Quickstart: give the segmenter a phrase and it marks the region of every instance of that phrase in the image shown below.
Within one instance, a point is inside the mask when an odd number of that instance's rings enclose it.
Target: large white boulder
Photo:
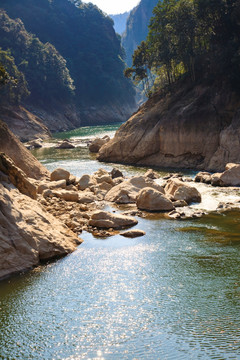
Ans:
[[[166,185],[165,187],[165,191],[167,195],[171,195],[175,201],[179,200],[183,200],[187,202],[189,204],[193,202],[201,202],[201,195],[198,190],[194,187],[193,187],[178,179],[171,179],[169,180],[168,180]]]
[[[55,181],[64,180],[68,181],[70,176],[70,172],[66,170],[61,168],[59,168],[55,169],[51,174],[50,177],[51,181]]]
[[[142,210],[153,211],[170,211],[174,209],[174,206],[172,202],[163,194],[157,190],[152,188],[147,187],[142,189],[139,193],[137,197],[137,207]]]
[[[221,174],[220,179],[222,182],[224,186],[240,186],[240,164],[239,164],[230,163],[226,165],[226,170]]]

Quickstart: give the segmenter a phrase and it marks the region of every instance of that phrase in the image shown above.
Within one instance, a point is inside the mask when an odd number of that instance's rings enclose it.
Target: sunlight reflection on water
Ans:
[[[146,359],[150,360],[175,359],[240,359],[240,248],[238,243],[232,242],[231,234],[239,233],[240,216],[232,213],[227,216],[212,215],[206,218],[184,221],[168,221],[156,214],[148,219],[139,219],[137,227],[146,231],[145,237],[134,239],[127,239],[118,235],[104,240],[98,240],[88,233],[81,234],[84,241],[77,251],[63,259],[45,266],[41,266],[26,274],[1,283],[0,288],[0,359],[65,360],[91,359],[120,360]],[[112,168],[112,164],[100,164],[84,150],[69,152],[48,151],[38,151],[39,156],[50,170],[59,166],[63,166],[77,176],[96,171],[100,166],[107,169]],[[221,235],[225,230],[225,246],[220,245],[217,238],[211,235],[213,230]],[[120,169],[132,173],[146,170],[123,166]]]

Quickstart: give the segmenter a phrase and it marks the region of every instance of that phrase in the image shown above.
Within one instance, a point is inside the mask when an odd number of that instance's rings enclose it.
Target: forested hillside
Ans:
[[[120,41],[113,28],[113,21],[101,12],[96,6],[78,1],[76,6],[68,0],[1,0],[0,27],[0,40],[1,56],[0,61],[12,78],[2,90],[1,100],[22,101],[32,107],[36,106],[44,108],[61,106],[69,104],[75,110],[73,126],[88,122],[88,113],[91,118],[90,122],[98,122],[98,112],[102,112],[100,121],[108,121],[125,120],[134,108],[134,91],[130,81],[123,76],[124,67],[123,52]],[[68,122],[72,114],[67,114]],[[115,112],[116,119],[112,118]],[[110,114],[107,113],[110,108]]]
[[[127,26],[125,31],[122,37],[122,44],[126,52],[126,63],[130,66],[132,62],[132,56],[134,51],[141,42],[146,39],[148,32],[148,26],[150,22],[152,15],[153,8],[158,4],[158,0],[141,0],[139,4],[131,11],[127,21]]]
[[[6,50],[0,50],[0,62],[5,68],[12,80],[7,82],[6,86],[1,88],[1,96],[0,101],[5,104],[8,102],[19,102],[24,99],[34,104],[38,104],[53,102],[60,100],[68,101],[73,97],[74,91],[73,81],[70,76],[69,71],[66,65],[66,61],[58,52],[54,46],[49,43],[44,44],[35,36],[27,32],[20,18],[16,20],[10,19],[4,11],[0,10],[0,39],[1,47]]]

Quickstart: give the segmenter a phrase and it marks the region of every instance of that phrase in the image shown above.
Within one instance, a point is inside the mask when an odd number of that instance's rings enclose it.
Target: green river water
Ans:
[[[145,359],[149,360],[166,359],[240,359],[240,215],[237,211],[221,215],[213,213],[200,219],[181,221],[166,220],[161,215],[153,214],[147,219],[139,218],[138,228],[146,231],[146,236],[135,239],[127,239],[118,235],[104,240],[95,239],[91,234],[83,233],[84,243],[72,254],[59,261],[38,267],[30,272],[17,276],[0,283],[0,358],[5,360],[22,359],[46,360],[55,359],[75,360],[84,359],[102,360],[107,359]],[[59,166],[70,170],[74,175],[91,174],[100,167],[110,170],[114,164],[98,163],[93,155],[89,154],[87,148],[80,147],[72,150],[41,149],[33,152],[50,171]],[[115,132],[113,127],[95,127],[62,134],[57,137],[86,137]],[[116,165],[126,174],[135,174],[142,173],[147,169]]]

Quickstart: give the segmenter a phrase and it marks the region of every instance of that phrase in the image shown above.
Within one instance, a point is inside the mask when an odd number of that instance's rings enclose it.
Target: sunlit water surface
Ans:
[[[184,221],[173,221],[165,220],[162,215],[152,214],[149,219],[138,219],[139,223],[136,227],[145,230],[148,235],[135,239],[127,239],[118,235],[104,240],[95,239],[88,232],[82,235],[84,242],[76,252],[57,262],[39,267],[29,273],[18,276],[0,284],[0,359],[67,359],[71,360],[86,359],[223,359],[240,359],[240,216],[238,212],[232,212],[225,215],[212,214],[200,219]],[[86,149],[77,148],[73,150],[40,149],[36,152],[39,159],[51,170],[60,166],[70,170],[75,175],[79,176],[85,173],[92,173],[100,167],[110,170],[114,164],[99,164]],[[136,168],[117,165],[126,174],[135,174],[147,170],[142,168]]]

